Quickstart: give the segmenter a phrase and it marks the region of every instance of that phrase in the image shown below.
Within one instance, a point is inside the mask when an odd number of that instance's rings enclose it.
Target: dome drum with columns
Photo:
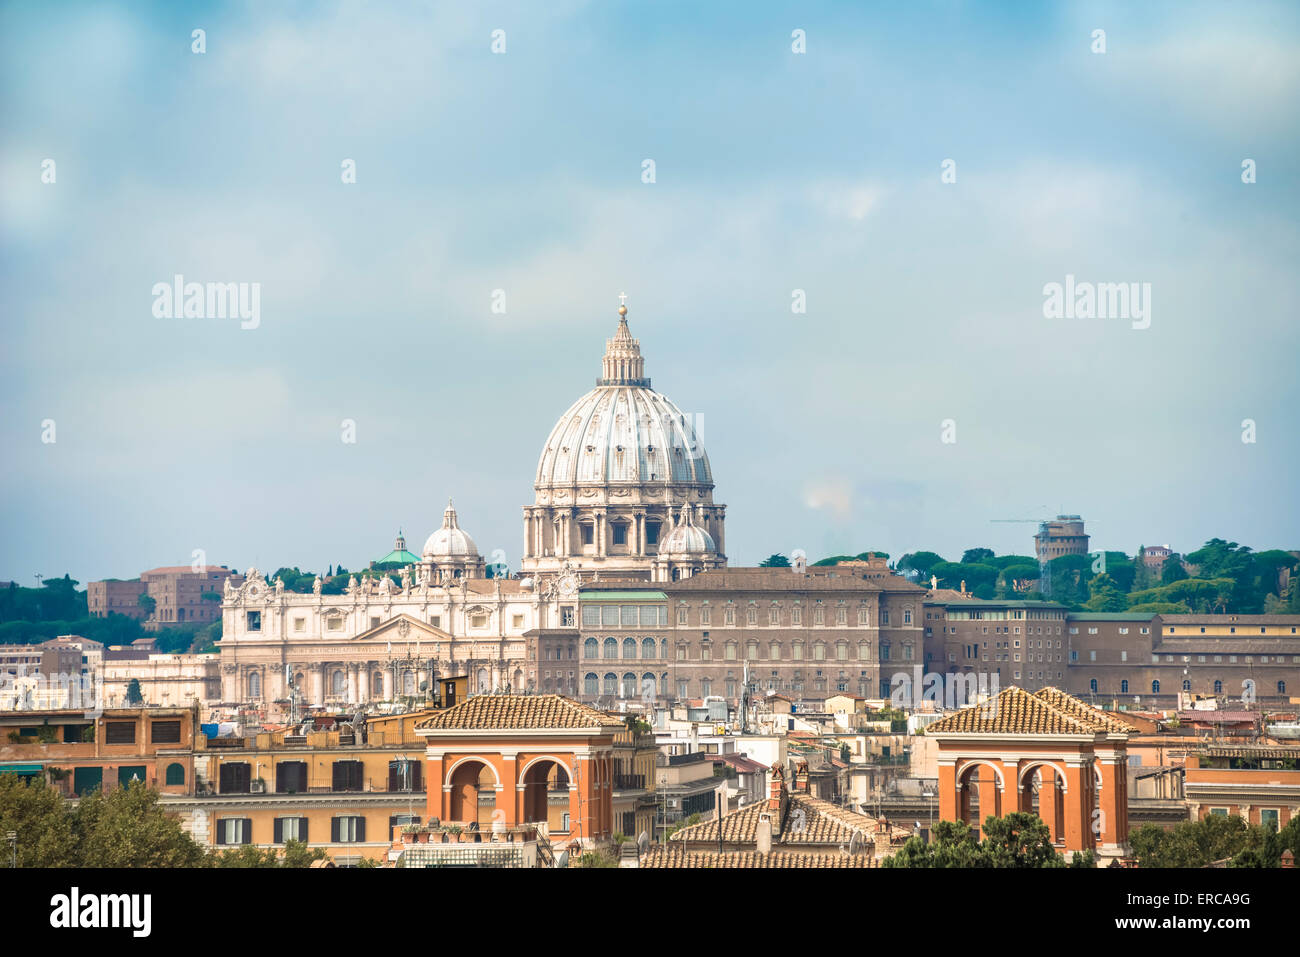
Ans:
[[[652,390],[638,342],[629,332],[626,306],[620,306],[618,328],[607,344],[597,385],[568,409],[553,428],[540,457],[535,480],[535,504],[525,507],[522,569],[527,574],[558,573],[567,563],[582,577],[672,580],[674,575],[725,565],[724,538],[725,506],[713,503],[713,480],[706,453],[690,418],[665,396]],[[693,531],[681,533],[670,545],[669,536],[686,522]],[[670,561],[665,548],[688,549],[674,552]]]

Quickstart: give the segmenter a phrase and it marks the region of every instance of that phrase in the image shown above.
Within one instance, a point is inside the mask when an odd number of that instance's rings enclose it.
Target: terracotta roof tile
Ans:
[[[606,714],[559,695],[523,695],[495,693],[476,695],[419,723],[417,729],[567,729],[605,727],[623,723]]]
[[[928,725],[926,735],[947,733],[1089,735],[1130,731],[1129,726],[1108,717],[1099,718],[1096,710],[1054,689],[1042,689],[1054,693],[1059,698],[1041,697],[1027,692],[1015,685],[1002,691],[990,701],[964,709]]]
[[[657,846],[652,848],[641,858],[639,866],[643,868],[757,868],[795,869],[866,868],[875,866],[871,855],[863,853],[851,855],[838,851],[816,852],[795,852],[775,850],[766,856],[754,851],[725,852],[688,850],[670,846]]]
[[[823,800],[803,794],[791,794],[784,813],[784,820],[773,822],[778,831],[773,836],[773,846],[818,845],[838,846],[849,842],[855,832],[862,836],[873,840],[881,824],[877,819],[842,808]],[[768,801],[761,801],[724,815],[721,821],[713,820],[682,828],[669,837],[670,842],[697,844],[717,844],[720,826],[723,844],[756,845],[759,817],[768,812]]]
[[[1112,733],[1134,733],[1138,728],[1115,715],[1093,707],[1055,687],[1045,687],[1033,693],[1034,696],[1058,709],[1076,717],[1089,718],[1102,724]]]

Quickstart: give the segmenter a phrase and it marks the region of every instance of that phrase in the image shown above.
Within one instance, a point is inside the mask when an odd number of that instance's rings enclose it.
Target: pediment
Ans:
[[[451,634],[405,613],[400,613],[353,638],[351,642],[378,643],[401,643],[447,641],[455,640]]]

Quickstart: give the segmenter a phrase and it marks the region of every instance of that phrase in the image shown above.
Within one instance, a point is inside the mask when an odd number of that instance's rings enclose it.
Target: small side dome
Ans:
[[[694,524],[693,514],[689,506],[682,505],[679,522],[672,528],[659,544],[658,551],[660,555],[712,555],[717,553],[716,544],[709,533],[703,528]]]
[[[456,512],[450,500],[444,512],[443,526],[431,534],[425,543],[422,554],[424,559],[477,558],[479,554],[473,539],[459,527]]]

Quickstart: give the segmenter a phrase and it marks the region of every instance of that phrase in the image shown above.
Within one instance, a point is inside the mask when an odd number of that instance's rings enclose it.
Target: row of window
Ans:
[[[150,741],[154,744],[179,744],[181,740],[181,720],[157,720],[149,722]],[[104,743],[112,745],[136,744],[137,721],[106,721]]]
[[[591,672],[585,674],[583,681],[583,693],[588,697],[646,698],[668,693],[673,686],[678,700],[692,697],[692,679],[680,678],[672,686],[667,673],[657,676],[647,672],[638,679],[636,674],[629,672],[620,676],[614,673],[599,674]],[[724,679],[698,678],[698,697],[705,698],[721,692],[728,698],[737,698],[742,681],[732,675]],[[803,675],[799,672],[790,680],[787,689],[784,680],[774,671],[769,678],[753,678],[750,683],[754,690],[764,688],[768,691],[789,690],[801,693],[805,687]],[[854,683],[849,676],[842,672],[834,681],[834,691],[849,692]],[[856,682],[856,693],[866,697],[872,689],[866,672],[862,672]],[[813,691],[827,691],[830,680],[818,671],[811,681]],[[881,695],[889,695],[889,680],[881,679]]]
[[[387,790],[391,792],[422,791],[422,763],[416,760],[398,759],[387,763]],[[281,761],[274,765],[274,785],[276,794],[308,793],[308,766],[306,761]],[[331,790],[337,792],[359,792],[365,790],[364,763],[358,760],[336,760],[331,765]],[[223,763],[219,770],[219,792],[223,794],[252,793],[252,769],[248,762],[231,761]]]
[[[1224,684],[1222,680],[1216,679],[1213,683],[1213,693],[1222,694],[1224,690]],[[1286,682],[1279,679],[1276,683],[1276,693],[1281,696],[1286,694]],[[1151,682],[1151,693],[1156,694],[1160,693],[1160,682],[1157,678]],[[1120,681],[1120,693],[1129,693],[1129,682],[1126,678]],[[1182,690],[1189,693],[1192,689],[1192,683],[1190,679],[1183,679],[1182,684]],[[1090,680],[1090,690],[1094,693],[1098,693],[1099,682],[1096,678]]]
[[[220,845],[242,845],[251,843],[252,819],[248,818],[227,817],[219,819],[216,823],[215,844]],[[366,819],[359,815],[339,815],[331,819],[331,843],[363,843],[366,839]],[[291,840],[307,842],[309,838],[309,820],[305,817],[276,817],[273,823],[273,844],[281,844]],[[417,819],[410,815],[400,815],[392,819],[393,824],[403,823],[399,818],[406,818],[413,824]]]

